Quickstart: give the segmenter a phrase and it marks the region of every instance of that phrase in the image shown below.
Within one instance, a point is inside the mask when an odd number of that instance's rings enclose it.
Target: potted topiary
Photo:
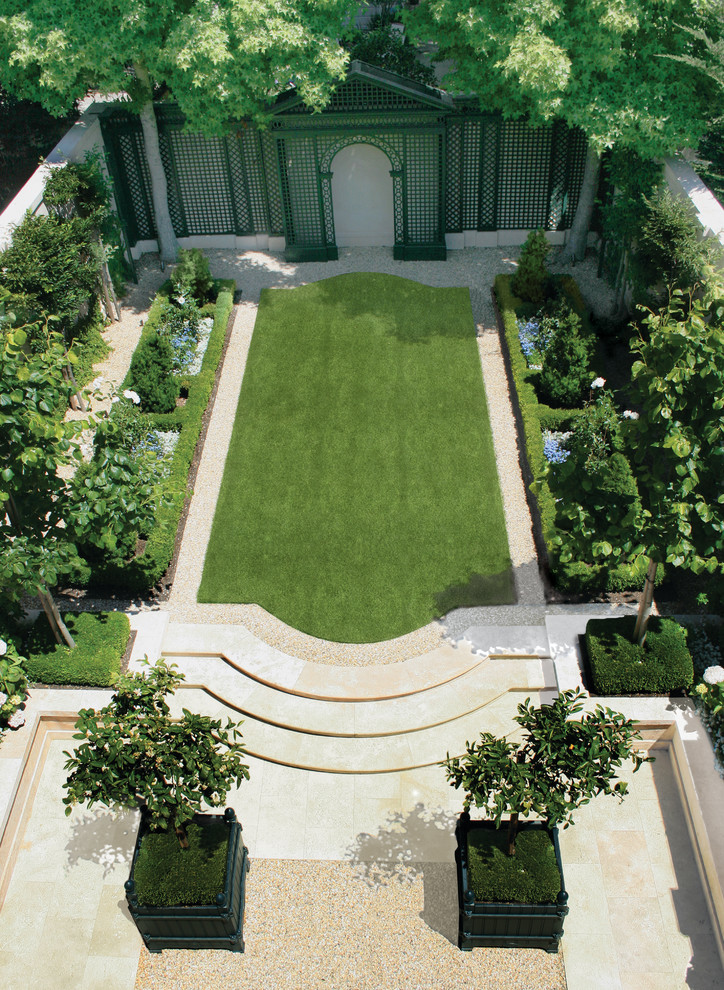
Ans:
[[[222,815],[200,814],[203,806],[214,808],[223,804],[232,781],[237,784],[249,777],[237,725],[186,711],[179,720],[171,717],[166,698],[184,678],[175,667],[160,660],[146,671],[121,678],[109,705],[99,711],[80,710],[74,738],[81,741],[74,754],[67,753],[66,814],[79,802],[124,808],[141,807],[142,816],[126,890],[129,909],[149,951],[159,951],[165,948],[224,948],[243,952],[243,919],[248,852],[242,840],[241,826],[231,808]]]
[[[534,947],[557,953],[568,906],[556,826],[573,824],[573,812],[598,794],[617,794],[622,800],[628,786],[614,777],[622,763],[631,758],[635,772],[646,759],[634,750],[634,742],[640,738],[633,722],[601,705],[578,721],[570,718],[582,711],[583,692],[566,691],[551,704],[535,708],[527,701],[519,706],[515,720],[524,730],[523,742],[516,743],[484,733],[459,757],[448,757],[442,764],[453,787],[465,789],[464,810],[456,827],[459,894],[459,948],[469,950],[475,947]],[[470,805],[483,810],[486,820],[470,821]],[[510,815],[506,829],[501,824],[505,814]]]

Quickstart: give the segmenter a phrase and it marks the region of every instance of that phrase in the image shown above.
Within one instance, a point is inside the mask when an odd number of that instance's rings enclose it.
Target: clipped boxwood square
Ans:
[[[83,612],[63,614],[63,620],[76,643],[75,650],[56,643],[45,616],[41,614],[25,638],[26,669],[28,680],[50,684],[76,684],[105,687],[114,685],[120,673],[121,663],[130,634],[130,623],[126,614],[119,612]]]
[[[174,831],[145,833],[134,869],[134,877],[138,899],[141,904],[163,906],[190,905],[213,905],[217,895],[224,892],[228,849],[229,829],[223,821],[192,823],[186,827],[189,849],[182,849]]]
[[[596,694],[608,696],[632,694],[667,694],[688,688],[693,680],[692,658],[686,643],[686,631],[672,619],[653,617],[649,620],[647,636],[643,648],[631,641],[636,619],[633,615],[619,618],[590,620],[587,624],[585,638],[593,690]]]
[[[514,857],[507,854],[508,841],[507,828],[496,830],[473,830],[468,833],[468,854],[470,883],[476,901],[502,903],[538,904],[555,902],[561,889],[561,877],[557,865],[553,840],[546,830],[521,830],[516,837]]]

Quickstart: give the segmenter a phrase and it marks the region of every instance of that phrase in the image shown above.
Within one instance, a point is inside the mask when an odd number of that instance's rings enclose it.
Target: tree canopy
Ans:
[[[574,256],[580,257],[593,204],[600,152],[618,145],[630,148],[645,158],[668,154],[685,145],[696,145],[713,113],[707,79],[690,66],[662,55],[695,57],[702,40],[678,25],[706,26],[713,42],[721,36],[723,28],[716,15],[717,0],[654,0],[530,0],[524,4],[513,0],[499,0],[471,5],[468,0],[431,0],[408,15],[408,31],[420,41],[435,40],[440,58],[454,62],[454,69],[443,83],[456,92],[476,94],[482,106],[497,108],[507,118],[528,117],[535,126],[556,118],[585,131],[591,154],[574,228]]]
[[[37,101],[58,116],[93,89],[103,94],[125,93],[130,99],[130,108],[141,115],[161,254],[167,260],[175,260],[177,246],[168,211],[167,192],[152,104],[155,86],[169,88],[192,130],[206,134],[221,134],[231,121],[250,119],[262,125],[268,118],[270,105],[276,95],[293,85],[309,107],[320,108],[327,102],[336,81],[343,76],[348,56],[338,43],[344,22],[357,5],[350,0],[128,0],[121,4],[105,0],[82,6],[73,0],[0,0],[0,84],[14,95]]]

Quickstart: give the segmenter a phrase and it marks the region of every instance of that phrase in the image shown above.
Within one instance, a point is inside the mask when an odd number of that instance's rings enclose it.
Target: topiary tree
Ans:
[[[616,781],[616,771],[630,758],[635,772],[646,760],[633,747],[640,737],[634,723],[621,714],[600,706],[580,719],[571,718],[583,710],[584,693],[578,690],[562,692],[551,704],[534,708],[528,699],[519,706],[515,721],[524,729],[524,740],[519,744],[482,732],[479,741],[466,744],[466,753],[459,757],[448,757],[442,764],[452,786],[465,789],[464,811],[468,812],[471,806],[482,809],[500,827],[503,816],[508,814],[508,854],[513,856],[520,816],[539,816],[550,826],[562,824],[564,828],[572,824],[574,811],[599,794],[617,794],[622,801],[627,789],[626,781]]]
[[[172,345],[167,336],[155,332],[143,338],[133,354],[130,367],[131,382],[140,399],[142,408],[147,412],[166,413],[173,411],[179,392],[179,383],[172,373],[174,362],[174,353]]]
[[[549,275],[546,265],[546,259],[550,250],[550,246],[542,229],[531,230],[522,249],[518,263],[518,267],[511,280],[511,289],[521,300],[540,305],[545,299]]]
[[[79,712],[74,738],[80,741],[74,754],[64,753],[68,758],[65,767],[70,773],[64,787],[67,793],[63,800],[68,816],[76,803],[124,808],[140,807],[147,813],[151,831],[175,831],[182,849],[189,847],[185,828],[194,815],[205,807],[218,807],[225,802],[230,786],[249,778],[249,767],[241,761],[244,754],[237,725],[228,720],[225,728],[220,721],[184,710],[180,719],[172,718],[166,699],[184,679],[175,666],[162,659],[151,665],[146,657],[147,670],[121,678],[109,705],[99,711],[84,709]]]
[[[536,390],[542,400],[554,407],[572,408],[580,406],[583,392],[591,379],[590,362],[594,342],[581,332],[581,319],[571,307],[564,303],[557,306],[553,313],[543,319],[544,331],[549,327],[548,340],[543,353],[542,369],[535,384]]]

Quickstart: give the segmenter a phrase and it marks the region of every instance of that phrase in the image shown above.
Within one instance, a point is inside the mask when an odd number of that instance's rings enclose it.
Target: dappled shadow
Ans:
[[[418,802],[412,811],[391,813],[374,834],[358,833],[346,857],[352,864],[358,876],[369,886],[375,889],[393,883],[411,883],[419,879],[423,880],[424,906],[420,916],[430,928],[440,933],[453,944],[457,944],[457,914],[458,910],[457,879],[454,855],[456,846],[455,831],[458,814],[441,809],[430,810]]]
[[[126,866],[130,869],[140,818],[139,812],[135,811],[113,812],[105,810],[102,811],[84,811],[73,823],[71,836],[66,846],[68,865],[73,866],[83,862],[91,862],[99,864],[103,867],[104,877],[108,877],[117,867]]]
[[[479,606],[510,605],[516,602],[515,584],[512,567],[489,576],[473,571],[466,582],[451,585],[439,592],[433,594],[435,612],[439,615],[444,615],[454,609]]]

